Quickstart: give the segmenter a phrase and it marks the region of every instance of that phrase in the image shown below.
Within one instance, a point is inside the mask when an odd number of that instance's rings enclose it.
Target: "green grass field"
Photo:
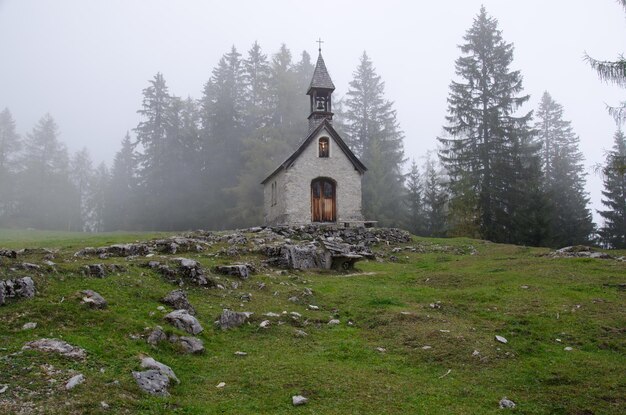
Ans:
[[[234,291],[187,287],[190,299],[205,330],[199,336],[207,349],[203,355],[182,355],[168,341],[153,349],[145,340],[146,329],[160,325],[169,333],[185,334],[164,322],[159,299],[176,287],[143,265],[147,259],[85,259],[72,256],[79,248],[152,238],[155,234],[115,234],[95,235],[0,230],[0,247],[48,247],[61,249],[54,260],[59,272],[26,273],[7,269],[16,262],[42,263],[42,253],[32,253],[16,260],[0,257],[0,279],[33,274],[39,292],[33,300],[11,301],[0,308],[0,384],[9,386],[0,396],[0,413],[91,414],[103,413],[186,414],[617,414],[626,413],[626,295],[618,284],[626,283],[626,262],[596,259],[554,259],[542,256],[549,250],[496,244],[468,239],[416,239],[405,246],[423,246],[425,253],[390,252],[394,246],[373,247],[383,261],[361,261],[353,273],[283,271],[260,267],[260,256],[233,258],[212,255],[220,246],[206,252],[180,255],[200,261],[207,270],[220,263],[249,260],[260,269]],[[181,383],[170,388],[171,397],[157,398],[141,392],[130,373],[139,369],[139,355],[147,354],[173,368]],[[43,337],[58,337],[87,350],[88,358],[83,362],[32,351],[20,352],[24,343]],[[223,308],[255,312],[249,325],[223,332],[213,325]],[[80,271],[82,265],[99,262],[125,265],[129,271],[101,279],[86,277]],[[90,310],[80,303],[79,290],[92,289],[103,295],[110,305],[104,310]],[[269,312],[301,312],[302,319],[274,318],[268,330],[258,326]],[[76,372],[85,374],[85,383],[68,392],[63,384]],[[287,299],[307,287],[314,291],[305,304],[294,304]],[[290,397],[299,393],[309,398],[308,405],[293,408]],[[517,403],[516,409],[499,409],[498,402],[504,395]],[[35,330],[21,330],[25,322],[37,322]],[[309,333],[305,338],[294,337],[296,327]],[[495,334],[509,339],[507,345],[494,341]],[[241,303],[241,294],[252,293],[252,301]],[[337,317],[342,323],[331,327],[325,323]],[[320,311],[307,310],[307,303],[319,306]],[[247,357],[233,355],[235,351],[248,352]],[[395,254],[397,262],[387,260]],[[110,409],[100,407],[103,400]]]

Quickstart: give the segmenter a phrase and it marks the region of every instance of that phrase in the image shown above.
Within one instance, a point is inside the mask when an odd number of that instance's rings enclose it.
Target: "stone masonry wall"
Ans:
[[[280,171],[268,182],[264,186],[264,214],[265,224],[270,225],[274,225],[286,223],[286,209],[285,186],[285,171]],[[276,182],[276,204],[272,206],[271,191],[273,182]]]
[[[284,185],[285,193],[282,193],[286,203],[285,218],[281,223],[298,224],[304,224],[311,223],[311,181],[319,177],[327,177],[336,181],[336,204],[337,222],[346,221],[362,221],[361,200],[361,175],[325,129],[323,129],[296,160],[294,164],[284,173]],[[331,137],[329,158],[318,158],[318,139],[323,136]]]

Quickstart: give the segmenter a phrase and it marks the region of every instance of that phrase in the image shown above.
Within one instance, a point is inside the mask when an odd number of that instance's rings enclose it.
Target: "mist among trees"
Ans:
[[[225,229],[263,224],[263,191],[260,182],[297,147],[308,131],[309,102],[305,95],[314,67],[307,51],[294,57],[285,44],[269,56],[257,42],[243,53],[233,46],[208,74],[200,97],[178,97],[170,92],[165,75],[158,72],[146,85],[138,113],[142,119],[132,131],[120,132],[120,148],[111,164],[94,166],[87,149],[71,155],[60,139],[59,127],[48,113],[23,137],[19,136],[9,108],[0,112],[0,227],[51,229],[78,231]],[[422,236],[469,236],[501,242],[542,246],[558,246],[594,243],[596,233],[584,188],[586,174],[578,138],[559,103],[546,91],[536,111],[525,108],[530,96],[524,94],[522,73],[514,69],[513,45],[504,40],[497,21],[482,8],[464,37],[455,63],[456,75],[449,86],[447,114],[437,150],[424,159],[408,161],[403,151],[405,138],[392,101],[385,94],[385,83],[364,51],[344,97],[336,100],[334,125],[368,169],[363,180],[363,213],[367,220],[376,220],[380,226],[400,226]],[[625,157],[624,133],[617,131],[613,150],[608,154],[604,174],[604,224],[599,228],[600,241],[610,247],[626,246],[626,172],[614,166]]]

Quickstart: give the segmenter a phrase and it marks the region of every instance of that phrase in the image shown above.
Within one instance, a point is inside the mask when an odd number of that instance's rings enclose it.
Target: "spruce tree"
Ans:
[[[417,165],[414,159],[412,160],[411,167],[406,178],[406,228],[412,233],[416,235],[422,235],[424,231],[423,193],[422,179]]]
[[[207,198],[205,225],[219,229],[229,226],[227,210],[234,205],[234,196],[226,190],[236,185],[236,175],[241,165],[241,154],[243,146],[244,126],[244,111],[245,105],[244,92],[245,88],[243,67],[240,55],[233,45],[230,52],[224,55],[212,72],[212,76],[205,85],[200,103],[202,132],[201,130],[203,169],[204,193]]]
[[[458,81],[452,81],[449,94],[447,124],[444,128],[449,136],[438,138],[443,146],[439,155],[450,177],[449,189],[451,194],[450,214],[457,228],[454,232],[500,242],[523,242],[518,234],[519,229],[535,230],[542,225],[533,214],[528,203],[529,198],[541,196],[539,189],[538,145],[532,138],[532,130],[528,125],[532,112],[516,117],[515,112],[529,99],[529,95],[519,95],[522,91],[522,77],[519,71],[513,71],[509,69],[513,59],[513,45],[504,41],[496,19],[489,16],[482,6],[478,15],[464,37],[465,43],[460,46],[462,54],[455,63]]]
[[[5,108],[0,114],[0,224],[7,224],[7,218],[14,214],[16,209],[17,173],[19,169],[18,158],[22,145],[20,138],[16,131],[15,122],[8,108]]]
[[[429,153],[424,166],[423,178],[423,203],[424,225],[423,236],[440,237],[446,236],[447,232],[447,194],[444,185],[444,179],[442,174],[435,161],[431,158]]]
[[[138,185],[138,157],[136,153],[128,131],[121,143],[121,149],[116,153],[110,173],[110,179],[106,188],[103,218],[103,225],[105,230],[109,231],[138,229],[137,220],[141,207],[138,202],[140,198],[137,193]]]
[[[24,150],[20,162],[23,167],[19,174],[19,182],[18,207],[14,218],[17,225],[21,227],[31,227],[41,229],[51,229],[73,231],[82,231],[82,222],[80,216],[80,206],[76,188],[71,184],[69,170],[69,157],[65,145],[58,140],[59,133],[57,124],[50,115],[46,114],[34,127],[31,133],[27,134],[24,144]]]
[[[623,167],[626,166],[626,135],[619,129],[614,136],[614,145],[612,150],[607,154],[605,164],[602,170],[604,178],[604,186],[602,203],[608,210],[598,211],[604,220],[603,224],[599,231],[603,243],[607,246],[616,249],[626,249],[626,169]]]
[[[346,142],[369,169],[362,182],[363,210],[365,218],[378,221],[380,226],[398,226],[401,222],[404,213],[401,201],[404,197],[404,176],[402,172],[402,166],[404,162],[403,133],[400,129],[392,102],[384,98],[384,83],[376,73],[373,64],[365,52],[364,52],[354,73],[345,102],[344,122],[348,133]]]
[[[579,149],[579,137],[574,133],[570,122],[563,119],[563,107],[552,99],[548,92],[544,92],[536,116],[535,128],[537,132],[537,136],[542,144],[541,157],[542,168],[544,175],[545,190],[550,196],[550,209],[547,219],[549,244],[558,247],[589,243],[589,239],[593,229],[591,213],[587,207],[589,199],[584,189],[585,183],[584,158]]]
[[[90,204],[91,195],[94,190],[93,186],[94,172],[91,157],[87,149],[83,149],[74,154],[70,161],[70,178],[76,190],[77,203],[80,207],[80,215],[83,232],[92,229],[93,215]]]
[[[142,229],[156,230],[160,225],[158,221],[160,202],[163,198],[167,190],[165,180],[168,173],[166,168],[167,148],[166,138],[168,125],[168,115],[172,98],[169,93],[164,77],[161,73],[157,73],[151,81],[149,86],[143,90],[142,108],[136,112],[141,115],[142,120],[135,129],[137,143],[141,145],[142,150],[138,155],[139,166],[138,175],[142,206],[140,208],[142,214],[136,218]]]

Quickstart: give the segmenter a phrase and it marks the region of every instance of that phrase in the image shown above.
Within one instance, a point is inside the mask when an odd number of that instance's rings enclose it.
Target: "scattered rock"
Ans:
[[[340,320],[336,319],[331,319],[327,324],[332,326],[333,325],[338,325],[340,324]]]
[[[515,408],[516,406],[516,404],[512,401],[505,397],[503,397],[499,402],[499,406],[501,409],[510,408]]]
[[[271,323],[270,320],[265,320],[261,322],[259,326],[261,328],[267,328],[269,327]]]
[[[432,346],[428,345],[424,345],[426,346],[422,346],[422,350],[428,350],[432,349]]]
[[[133,371],[132,374],[140,388],[151,395],[160,396],[169,396],[167,389],[169,386],[170,381],[169,377],[158,370],[146,370],[148,371],[138,372]]]
[[[37,327],[37,323],[35,322],[27,322],[22,326],[22,330],[29,330],[34,329]]]
[[[308,402],[308,398],[305,397],[300,395],[294,395],[296,396],[292,396],[292,402],[293,406],[299,406],[304,405]]]
[[[252,267],[248,264],[234,264],[230,265],[220,265],[215,267],[215,271],[222,274],[226,275],[235,276],[241,279],[247,279],[251,273]]]
[[[247,356],[248,354],[248,353],[240,351],[236,351],[234,354],[234,355],[239,356]]]
[[[84,349],[73,346],[66,342],[58,339],[50,338],[44,338],[26,343],[22,348],[22,350],[33,350],[57,353],[63,356],[76,359],[82,359],[86,357],[86,353]]]
[[[24,298],[28,299],[34,297],[36,291],[34,282],[31,277],[24,277],[20,278],[4,280],[0,280],[0,305],[4,304],[7,298]]]
[[[178,310],[183,309],[188,311],[190,315],[195,315],[195,310],[193,306],[189,303],[186,292],[182,290],[178,289],[170,292],[161,300],[163,303],[171,306]]]
[[[376,350],[377,351],[381,353],[386,353],[387,349],[383,347],[377,347]]]
[[[106,275],[106,270],[103,264],[92,264],[88,265],[85,265],[83,268],[85,272],[86,275],[99,278],[104,278]]]
[[[8,385],[6,384],[2,385],[0,385],[0,394],[1,394],[7,391],[8,387]]]
[[[238,327],[244,324],[252,313],[246,312],[237,312],[226,309],[225,308],[219,318],[219,325],[222,330]]]
[[[430,308],[435,309],[441,309],[441,303],[442,302],[438,301],[434,303],[431,303],[429,304]]]
[[[303,338],[308,336],[308,332],[307,334],[305,331],[298,329],[297,328],[294,332],[294,336],[299,338]]]
[[[147,356],[141,358],[141,367],[148,369],[158,370],[170,379],[180,383],[180,382],[173,371],[170,367],[164,364],[157,361],[151,357]]]
[[[472,357],[473,356],[475,357],[480,355],[480,352],[478,350],[474,350],[472,353]]]
[[[157,346],[160,342],[164,341],[168,338],[167,337],[162,328],[163,327],[157,326],[148,336],[146,342],[147,340],[147,343],[153,346]]]
[[[136,243],[134,244],[117,244],[106,247],[96,248],[88,247],[80,250],[73,255],[77,257],[92,256],[98,255],[101,258],[114,257],[143,256],[149,254],[151,249],[146,243]]]
[[[552,252],[548,253],[547,256],[554,258],[574,258],[581,257],[585,258],[608,259],[615,259],[610,255],[603,252],[597,252],[594,248],[587,246],[578,245],[576,246],[570,246],[562,248]]]
[[[94,291],[90,290],[84,290],[80,292],[86,296],[82,298],[82,303],[88,304],[90,308],[99,309],[103,309],[107,307],[107,303],[105,299],[98,293]]]
[[[495,340],[499,342],[504,344],[508,343],[508,340],[505,338],[499,335],[496,335],[495,338]]]
[[[181,336],[178,340],[178,342],[182,348],[185,353],[190,354],[202,354],[205,350],[202,340],[192,337]]]
[[[168,314],[163,318],[167,321],[176,327],[189,333],[195,335],[203,331],[203,329],[198,320],[193,316],[185,309],[180,309],[172,312]]]
[[[319,306],[313,305],[308,305],[308,308],[311,310],[315,310],[313,311],[319,310]]]
[[[226,386],[225,382],[221,382],[217,384],[216,387],[216,388],[221,389],[225,387]]]
[[[1,250],[0,248],[0,256],[14,259],[17,258],[17,252],[14,250],[6,249],[2,248]]]
[[[77,386],[85,381],[85,378],[83,374],[78,374],[69,379],[69,381],[65,384],[65,388],[66,390],[70,390]]]
[[[270,317],[280,317],[280,314],[279,314],[272,312],[268,312],[262,315],[265,315],[263,316]]]
[[[573,349],[572,347],[568,346],[564,348],[564,351],[572,351]]]
[[[110,408],[109,403],[108,405],[105,401],[101,401],[100,404],[100,405],[104,410],[105,408],[105,410]]]

